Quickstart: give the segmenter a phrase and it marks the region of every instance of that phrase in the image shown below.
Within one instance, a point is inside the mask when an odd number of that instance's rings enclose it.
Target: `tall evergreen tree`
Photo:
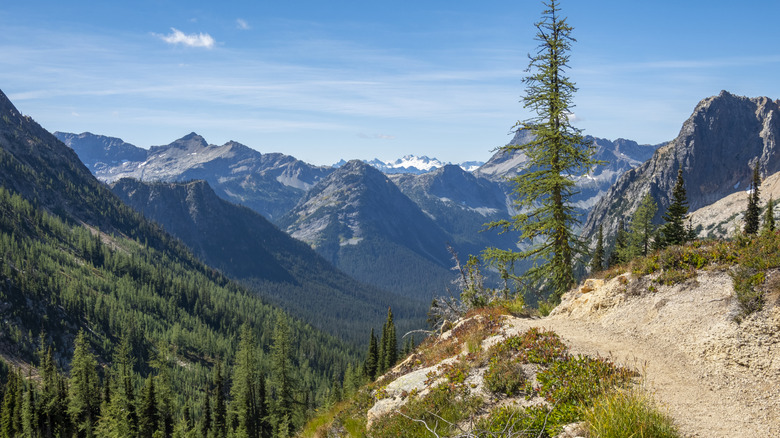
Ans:
[[[97,372],[97,361],[89,350],[85,334],[81,329],[75,340],[74,354],[71,363],[69,400],[68,405],[68,412],[77,431],[79,437],[93,437],[99,413],[101,398],[99,380]]]
[[[139,409],[139,424],[138,428],[139,436],[143,438],[153,438],[159,427],[159,417],[157,397],[155,386],[155,380],[152,376],[148,376],[141,393],[141,397]]]
[[[248,324],[244,324],[241,329],[239,346],[233,371],[231,394],[232,401],[230,406],[232,414],[235,418],[236,424],[235,437],[248,437],[255,438],[259,436],[260,428],[260,421],[262,420],[261,407],[266,401],[260,398],[259,389],[260,382],[263,378],[259,370],[257,346],[257,341]]]
[[[201,416],[199,428],[200,430],[200,438],[208,438],[210,432],[212,428],[211,422],[212,418],[211,399],[211,391],[207,391],[204,393],[204,397],[203,410]]]
[[[759,165],[757,161],[753,168],[751,186],[751,192],[748,199],[748,204],[745,213],[745,218],[744,233],[748,235],[753,235],[757,233],[759,229],[760,215],[761,209],[759,203],[760,182]]]
[[[519,259],[532,259],[537,263],[523,275],[529,280],[550,290],[555,301],[574,284],[573,262],[575,255],[586,252],[573,229],[578,222],[570,198],[575,194],[574,181],[577,176],[586,174],[598,162],[593,159],[594,147],[586,142],[580,130],[571,125],[573,96],[577,89],[566,73],[570,56],[573,28],[561,17],[557,1],[549,0],[544,3],[545,7],[541,21],[536,23],[538,47],[536,54],[530,55],[529,74],[524,80],[527,87],[523,99],[524,107],[535,113],[533,117],[516,125],[517,129],[530,131],[534,139],[525,144],[503,146],[502,150],[509,152],[519,151],[528,157],[527,171],[513,178],[516,210],[522,212],[510,219],[491,223],[487,226],[505,231],[520,230],[520,240],[531,242],[533,247],[519,253],[492,248],[485,251],[486,259],[494,264],[501,262],[508,265]]]
[[[600,225],[597,237],[596,246],[594,251],[592,257],[590,265],[590,272],[593,273],[603,270],[604,256],[603,226],[604,225]]]
[[[629,259],[642,255],[647,256],[651,245],[651,240],[655,233],[655,226],[652,221],[657,211],[657,204],[649,192],[643,197],[639,206],[634,214],[631,222],[629,239]]]
[[[21,413],[23,398],[23,380],[16,370],[12,370],[8,375],[8,380],[5,386],[1,417],[0,418],[0,436],[3,438],[14,438],[22,433],[21,422]]]
[[[124,334],[120,343],[114,352],[111,381],[105,385],[111,387],[111,394],[110,401],[105,402],[101,410],[101,417],[98,425],[99,435],[110,437],[135,436],[138,428],[138,417],[136,412],[133,376],[134,361],[132,357],[132,347],[130,337]]]
[[[225,393],[225,380],[222,369],[221,363],[218,361],[214,369],[213,390],[213,396],[214,400],[213,407],[213,413],[211,427],[211,432],[210,436],[217,438],[225,438],[227,430],[227,403]]]
[[[364,369],[367,377],[372,381],[375,379],[377,372],[379,356],[379,352],[377,343],[377,339],[374,333],[374,329],[372,328],[370,333],[370,337],[368,350],[364,366]]]
[[[672,245],[681,245],[690,240],[690,233],[685,227],[685,221],[688,210],[687,194],[685,189],[682,168],[678,169],[677,179],[672,192],[672,201],[664,215],[665,224],[661,227],[660,232],[661,242],[659,242],[659,247],[664,247]]]
[[[294,427],[293,421],[295,402],[294,398],[295,386],[291,356],[291,343],[289,327],[286,317],[279,315],[274,333],[273,342],[271,353],[271,377],[275,394],[274,409],[273,415],[276,428],[276,434],[280,436],[288,436],[292,434]]]
[[[615,237],[615,243],[611,252],[608,263],[610,267],[623,263],[627,261],[626,257],[628,245],[628,234],[625,227],[625,219],[620,218]]]
[[[392,311],[389,307],[386,323],[385,324],[387,328],[387,336],[383,343],[384,347],[384,362],[383,366],[384,370],[387,370],[394,366],[398,359],[397,338]]]
[[[772,196],[770,196],[766,208],[763,226],[764,229],[771,232],[775,230],[774,206],[774,202]]]

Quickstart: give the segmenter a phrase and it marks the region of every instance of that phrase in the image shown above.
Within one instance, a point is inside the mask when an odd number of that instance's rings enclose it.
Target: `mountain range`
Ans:
[[[275,328],[284,320],[289,328],[288,356],[302,380],[301,391],[314,404],[322,404],[332,375],[358,359],[357,347],[331,336],[288,314],[201,261],[178,240],[122,202],[81,163],[74,152],[30,118],[21,114],[0,90],[0,255],[0,322],[3,334],[0,338],[0,358],[28,368],[37,352],[51,345],[56,367],[67,371],[76,336],[85,339],[101,370],[92,370],[105,375],[122,339],[126,340],[141,381],[156,367],[165,366],[167,382],[179,408],[187,401],[201,410],[211,379],[212,365],[232,361],[242,325],[253,333],[262,351],[270,351]],[[267,370],[271,359],[259,354],[258,363]]]
[[[282,154],[263,154],[232,142],[222,146],[210,145],[194,132],[166,146],[151,147],[141,158],[140,149],[113,138],[86,133],[80,134],[54,133],[72,147],[101,180],[111,183],[125,176],[146,181],[185,181],[200,179],[206,180],[220,198],[249,207],[272,221],[293,236],[311,245],[320,255],[348,274],[375,287],[422,299],[444,294],[454,278],[452,256],[447,249],[448,244],[463,260],[469,254],[477,254],[487,247],[509,249],[517,247],[516,236],[481,231],[485,223],[510,218],[514,213],[511,197],[511,186],[505,179],[522,171],[526,160],[519,154],[498,153],[472,173],[455,164],[433,168],[431,159],[410,156],[398,161],[397,169],[405,167],[401,163],[426,162],[432,170],[422,173],[383,173],[369,163],[347,162],[335,168],[312,166]],[[581,192],[575,200],[583,217],[620,174],[647,159],[656,147],[623,140],[593,139],[598,157],[611,163],[578,181]],[[524,133],[518,132],[512,142],[522,142]]]
[[[377,159],[367,160],[366,163],[386,174],[414,174],[418,175],[452,164],[443,162],[435,158],[430,158],[426,156],[406,155],[394,161],[384,161]],[[467,161],[457,164],[457,165],[465,170],[470,172],[475,170],[485,163],[478,161]],[[333,165],[333,167],[340,167],[348,162],[343,159]]]
[[[752,166],[758,163],[761,175],[765,177],[780,171],[780,156],[778,152],[778,140],[780,136],[780,102],[764,97],[752,98],[737,96],[722,90],[720,94],[702,100],[684,123],[677,137],[656,150],[652,157],[641,165],[623,174],[595,205],[582,232],[583,236],[592,238],[601,224],[604,228],[605,236],[614,236],[620,217],[629,220],[644,195],[649,192],[659,205],[654,222],[660,223],[663,214],[670,203],[678,169],[682,169],[690,212],[708,205],[735,192],[748,190],[752,175]]]
[[[361,283],[336,268],[304,243],[291,237],[257,213],[248,208],[232,204],[218,197],[206,181],[200,180],[184,183],[158,182],[154,183],[125,178],[110,184],[111,190],[130,206],[161,225],[167,231],[184,242],[200,259],[243,284],[249,289],[323,331],[336,335],[356,345],[364,343],[367,339],[365,334],[382,323],[389,307],[393,308],[396,324],[403,332],[424,327],[427,301],[402,298],[394,293]]]

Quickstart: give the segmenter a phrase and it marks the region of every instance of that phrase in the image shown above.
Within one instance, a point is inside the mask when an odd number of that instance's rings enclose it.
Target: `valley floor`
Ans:
[[[522,331],[537,325],[554,331],[570,346],[572,353],[610,357],[617,363],[638,369],[644,377],[645,384],[662,406],[666,407],[686,437],[761,437],[780,436],[780,310],[775,296],[765,310],[748,318],[740,324],[733,321],[736,311],[730,277],[724,272],[700,272],[697,280],[674,286],[659,286],[653,291],[650,278],[636,279],[627,274],[609,281],[589,280],[596,283],[590,292],[573,291],[565,296],[562,304],[548,317],[540,320],[526,319],[512,319],[513,330]]]

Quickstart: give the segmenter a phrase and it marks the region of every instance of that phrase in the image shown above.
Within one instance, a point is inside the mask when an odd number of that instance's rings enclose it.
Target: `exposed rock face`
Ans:
[[[323,256],[355,278],[380,287],[419,297],[442,292],[448,284],[450,260],[446,247],[448,236],[431,218],[427,216],[382,173],[362,161],[354,160],[344,165],[312,188],[293,210],[280,220],[280,226],[293,236],[310,244]]]
[[[420,327],[425,315],[423,304],[358,282],[337,269],[307,245],[291,237],[259,214],[245,207],[234,205],[218,197],[205,181],[200,180],[184,183],[142,182],[131,179],[122,179],[112,184],[111,189],[126,203],[161,225],[169,232],[180,239],[205,262],[287,309],[293,314],[311,323],[315,327],[358,344],[364,341],[364,333],[384,321],[388,307],[392,307],[399,328],[408,329]],[[349,318],[349,314],[360,315],[360,318]]]
[[[604,161],[604,165],[594,167],[590,174],[578,178],[576,182],[578,192],[571,200],[584,219],[590,210],[609,188],[622,174],[646,161],[660,145],[641,145],[631,140],[619,139],[612,141],[606,139],[586,136],[586,140],[592,142],[595,148],[594,159]],[[474,173],[477,176],[482,177],[506,184],[506,179],[519,175],[526,170],[527,162],[527,157],[519,151],[508,152],[500,151]],[[513,139],[509,144],[524,144],[532,141],[533,137],[526,131],[517,131]],[[508,186],[505,191],[509,192]]]
[[[749,185],[751,178],[751,166],[758,161],[762,175],[770,175],[780,170],[780,157],[777,153],[777,142],[780,137],[780,102],[764,97],[753,98],[741,97],[722,91],[719,95],[702,100],[682,128],[677,138],[657,150],[651,159],[640,166],[627,172],[612,186],[591,211],[582,234],[587,237],[592,237],[600,225],[604,225],[605,235],[610,236],[614,234],[620,217],[629,217],[635,211],[644,195],[649,192],[658,204],[658,212],[655,219],[658,223],[670,202],[678,168],[683,170],[689,205],[691,211],[712,203],[732,193],[745,190]]]
[[[57,133],[58,138],[73,148],[81,158],[100,180],[111,183],[122,178],[132,178],[144,181],[187,181],[199,178],[208,181],[220,197],[235,203],[247,206],[273,220],[292,208],[308,189],[325,176],[332,172],[332,168],[312,166],[293,157],[278,153],[263,154],[239,143],[231,141],[221,146],[209,145],[203,137],[192,133],[165,146],[153,146],[147,151],[133,146],[114,138],[84,134]]]
[[[448,165],[422,175],[392,175],[391,180],[451,237],[450,243],[461,254],[477,254],[487,247],[498,247],[504,249],[516,248],[517,236],[512,233],[499,234],[493,231],[480,233],[485,223],[508,218],[513,214],[505,192],[506,185],[482,177],[476,176],[455,165]]]

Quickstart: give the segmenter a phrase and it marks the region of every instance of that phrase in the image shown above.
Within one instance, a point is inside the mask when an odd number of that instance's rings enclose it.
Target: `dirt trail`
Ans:
[[[701,273],[697,281],[649,292],[650,279],[637,280],[628,276],[612,280],[586,293],[573,292],[564,297],[563,302],[550,317],[538,320],[521,319],[513,320],[513,330],[522,331],[534,325],[556,331],[576,353],[609,357],[619,364],[635,368],[644,376],[645,385],[676,421],[684,435],[690,437],[780,437],[780,307],[774,306],[737,325],[733,320],[737,310],[732,298],[730,278],[724,273]]]

